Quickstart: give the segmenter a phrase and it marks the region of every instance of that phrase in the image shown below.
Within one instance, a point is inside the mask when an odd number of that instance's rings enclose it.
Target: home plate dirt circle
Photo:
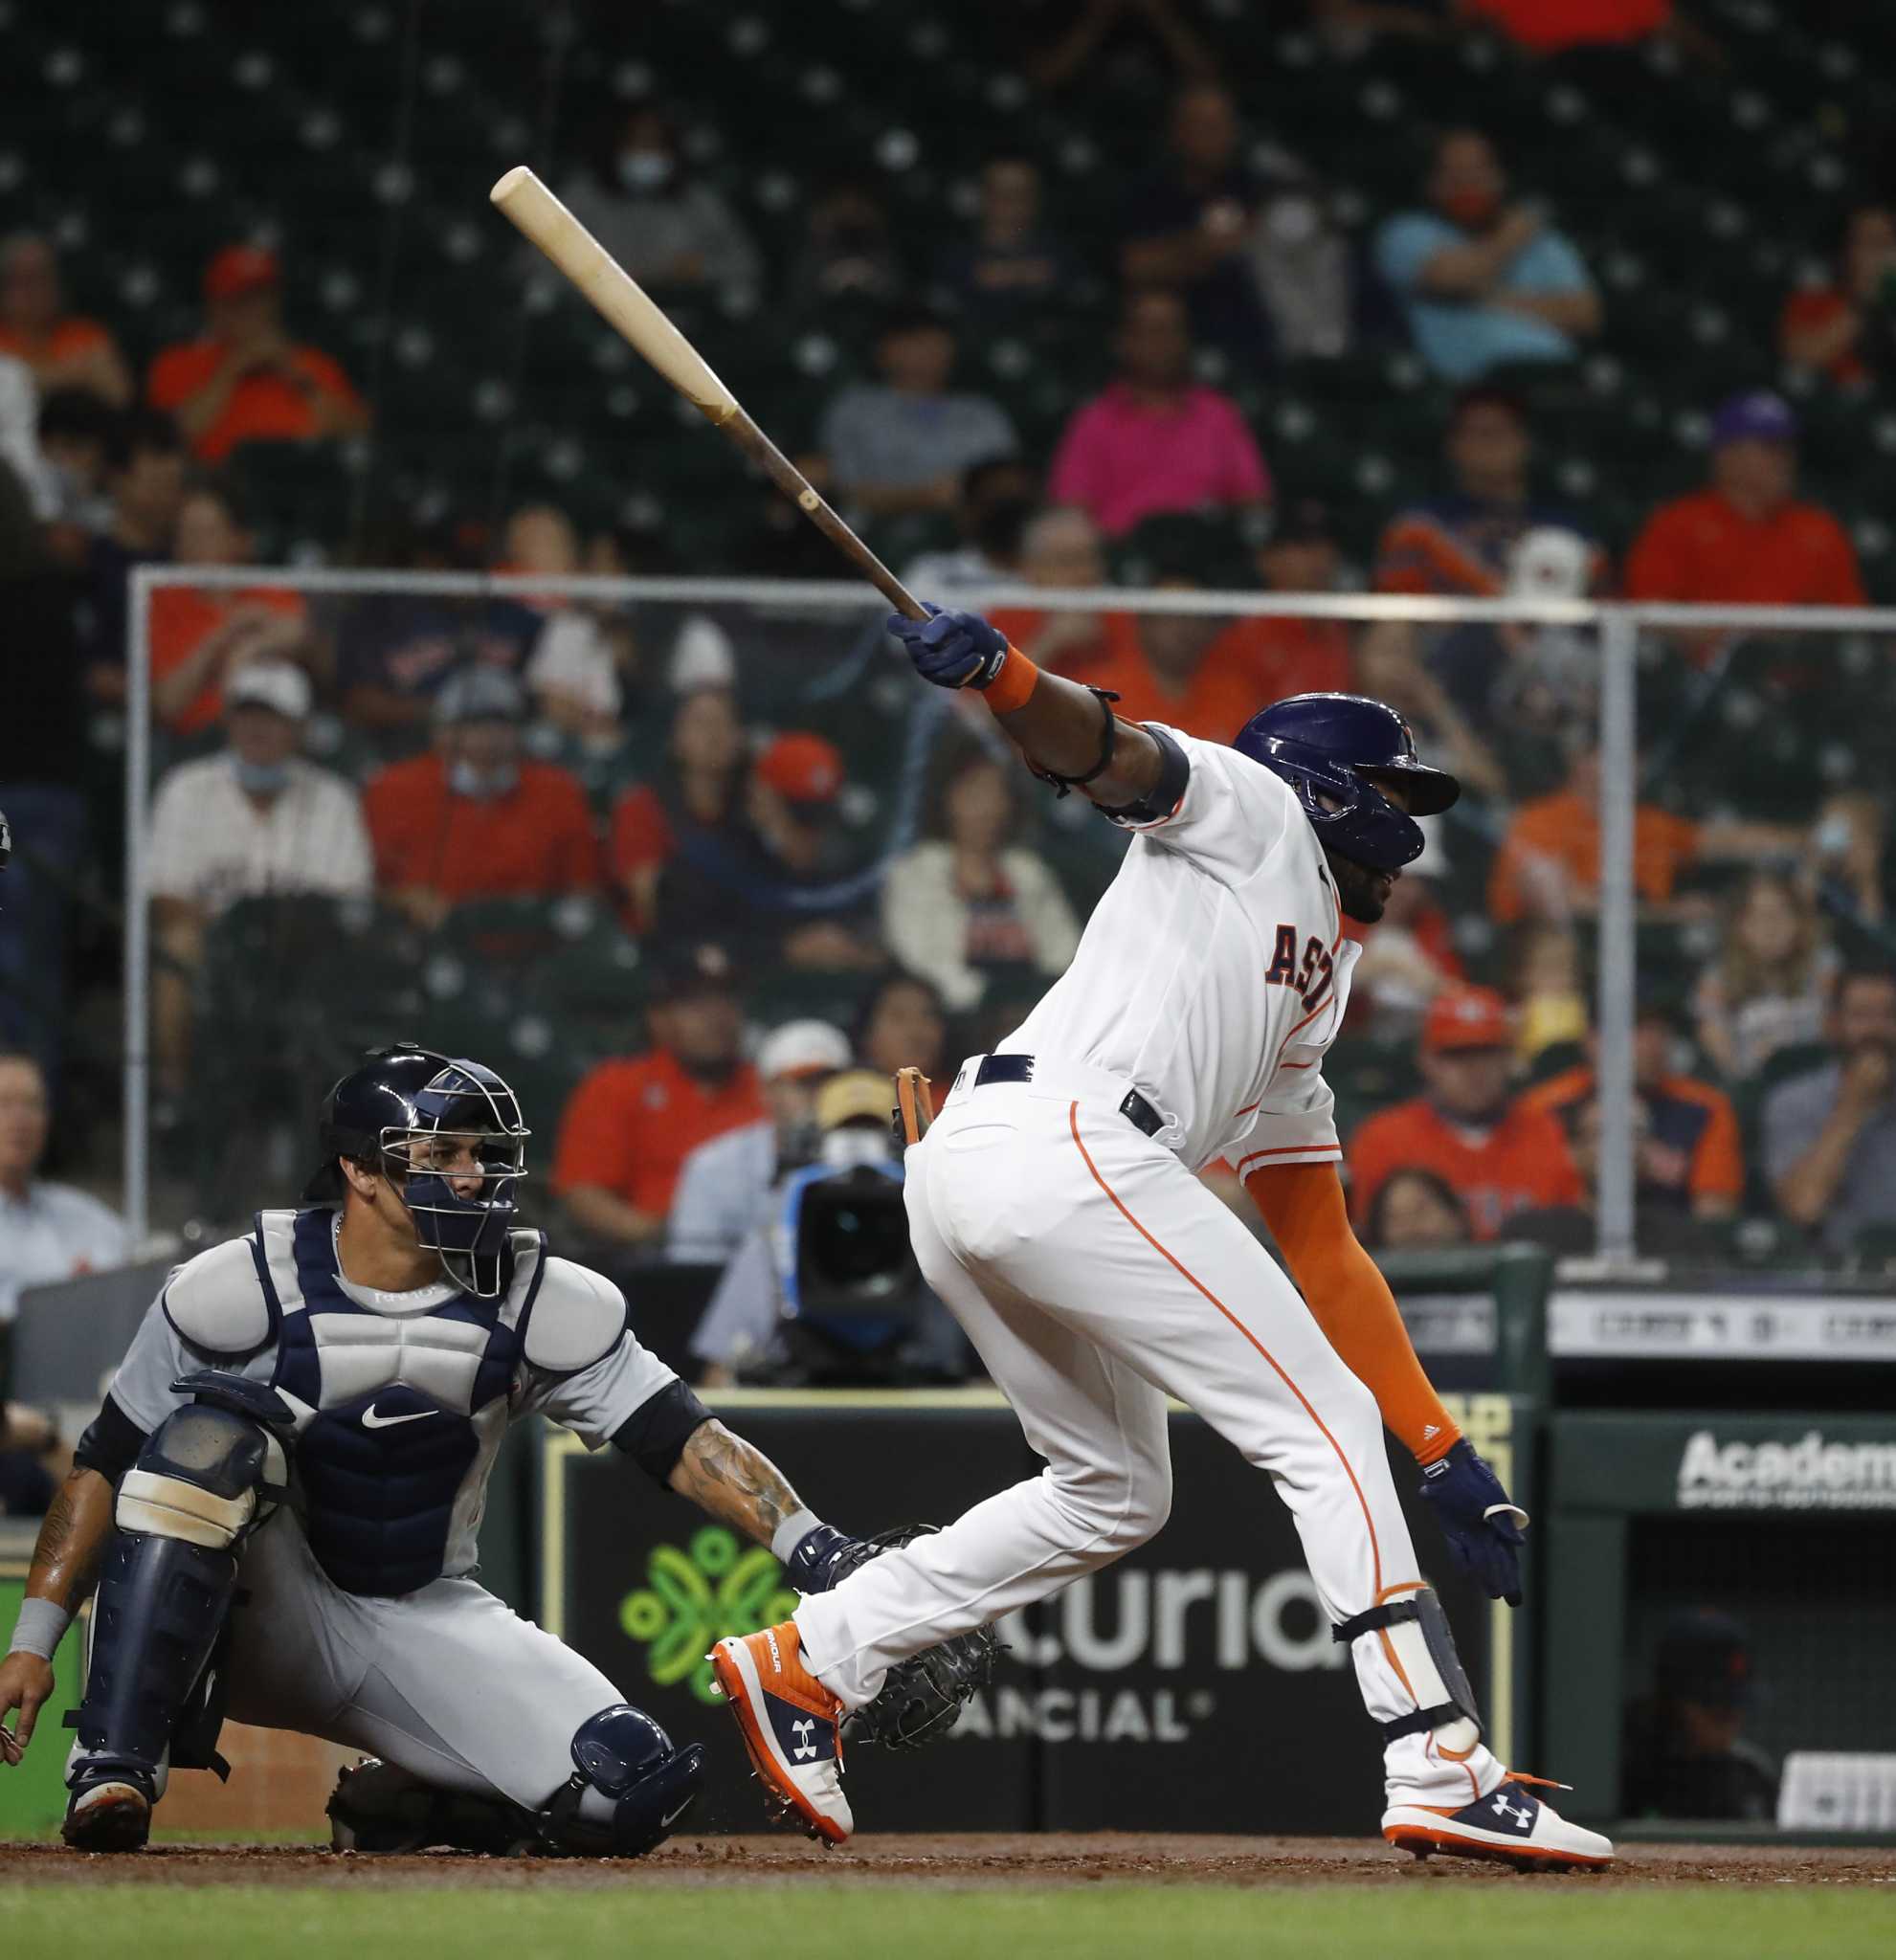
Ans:
[[[1642,1843],[1624,1848],[1618,1866],[1597,1874],[1527,1874],[1456,1859],[1415,1860],[1371,1839],[1103,1834],[865,1836],[832,1853],[782,1837],[681,1837],[640,1860],[498,1860],[448,1853],[385,1858],[339,1855],[319,1847],[157,1845],[141,1854],[115,1858],[74,1853],[58,1845],[0,1845],[0,1882],[337,1885],[480,1885],[533,1888],[762,1883],[821,1880],[958,1888],[1103,1882],[1324,1886],[1472,1884],[1608,1887],[1777,1884],[1896,1884],[1896,1850]]]

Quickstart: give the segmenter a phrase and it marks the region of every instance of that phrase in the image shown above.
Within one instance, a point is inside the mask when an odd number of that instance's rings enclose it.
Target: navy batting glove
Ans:
[[[1528,1514],[1512,1503],[1489,1466],[1464,1438],[1457,1441],[1443,1457],[1424,1467],[1421,1494],[1433,1506],[1458,1569],[1471,1575],[1490,1598],[1501,1598],[1517,1608],[1523,1600],[1518,1553]]]
[[[836,1581],[837,1564],[859,1543],[836,1527],[826,1525],[818,1525],[806,1533],[792,1551],[786,1566],[793,1585],[803,1593],[826,1592]]]
[[[975,612],[944,612],[930,604],[926,620],[917,621],[899,614],[890,615],[888,631],[901,641],[921,677],[940,687],[984,689],[995,679],[1006,659],[1009,645],[1004,635]]]

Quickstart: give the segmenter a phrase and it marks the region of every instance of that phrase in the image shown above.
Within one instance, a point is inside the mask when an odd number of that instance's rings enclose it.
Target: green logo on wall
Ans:
[[[648,1647],[649,1678],[659,1687],[686,1682],[697,1698],[707,1703],[718,1699],[706,1655],[719,1638],[754,1633],[790,1615],[799,1595],[782,1584],[782,1570],[767,1548],[744,1548],[733,1532],[712,1525],[698,1531],[684,1548],[667,1544],[655,1547],[648,1560],[645,1588],[627,1593],[619,1607],[618,1621],[627,1637]]]

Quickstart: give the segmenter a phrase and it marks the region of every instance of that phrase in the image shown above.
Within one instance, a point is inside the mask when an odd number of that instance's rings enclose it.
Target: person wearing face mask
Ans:
[[[561,188],[565,202],[632,277],[645,286],[675,291],[702,287],[756,289],[763,266],[756,243],[717,189],[691,175],[671,121],[656,108],[634,109],[617,125],[604,156]]]
[[[1503,363],[1562,363],[1575,359],[1579,343],[1599,333],[1600,301],[1577,249],[1532,204],[1509,201],[1507,180],[1489,139],[1476,129],[1449,129],[1438,141],[1426,184],[1430,209],[1395,215],[1381,226],[1372,249],[1375,268],[1402,304],[1417,351],[1439,378],[1460,385]]]
[[[307,761],[299,753],[311,702],[310,682],[301,669],[280,661],[259,661],[237,668],[223,689],[226,746],[216,754],[179,764],[161,780],[154,802],[148,861],[154,940],[162,955],[153,971],[156,1072],[162,1094],[177,1094],[185,1087],[190,1057],[191,978],[202,960],[205,933],[211,923],[240,898],[321,893],[343,898],[368,894],[373,880],[370,848],[355,789],[343,778]]]
[[[594,890],[600,876],[598,841],[582,787],[567,768],[524,757],[521,740],[526,706],[520,683],[506,673],[476,666],[455,677],[436,697],[435,749],[384,768],[368,785],[363,800],[374,849],[379,890],[418,923],[432,929],[457,902],[475,899],[562,895]]]

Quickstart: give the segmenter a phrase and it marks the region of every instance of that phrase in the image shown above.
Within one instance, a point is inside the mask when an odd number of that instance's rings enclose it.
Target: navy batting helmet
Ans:
[[[1455,776],[1420,764],[1407,720],[1387,704],[1363,696],[1315,692],[1283,699],[1252,717],[1232,745],[1288,782],[1323,845],[1351,861],[1391,873],[1416,859],[1424,848],[1424,835],[1414,817],[1443,812],[1457,800],[1461,788]],[[1399,777],[1409,790],[1410,813],[1406,813],[1377,788],[1376,777]]]
[[[524,1146],[528,1135],[514,1093],[499,1075],[476,1061],[453,1058],[406,1043],[373,1052],[329,1091],[319,1119],[319,1146],[326,1159],[303,1192],[305,1202],[331,1202],[343,1196],[344,1180],[336,1160],[345,1156],[395,1173],[421,1245],[439,1254],[447,1276],[465,1291],[490,1298],[505,1290],[509,1230],[517,1212],[517,1188],[525,1175]],[[456,1188],[478,1174],[480,1193],[470,1198]]]

